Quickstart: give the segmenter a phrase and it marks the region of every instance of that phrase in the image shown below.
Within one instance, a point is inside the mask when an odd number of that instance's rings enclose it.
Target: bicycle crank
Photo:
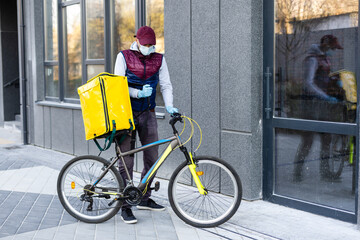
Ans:
[[[127,203],[132,206],[138,205],[141,201],[142,197],[142,193],[138,188],[131,186],[127,186],[129,187],[126,187],[123,194],[124,194],[124,198],[126,202]]]

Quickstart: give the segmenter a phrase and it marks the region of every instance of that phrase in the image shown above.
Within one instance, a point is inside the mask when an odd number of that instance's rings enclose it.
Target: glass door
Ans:
[[[356,191],[357,187],[357,139],[358,135],[357,102],[358,85],[356,76],[359,76],[358,22],[359,0],[274,0],[264,2],[264,131],[264,194],[266,199],[308,211],[352,222],[356,221],[357,203]]]

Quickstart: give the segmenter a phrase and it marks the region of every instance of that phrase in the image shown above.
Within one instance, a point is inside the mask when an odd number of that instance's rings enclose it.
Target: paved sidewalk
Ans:
[[[74,156],[29,145],[26,146],[19,144],[21,134],[7,129],[0,128],[0,238],[5,240],[16,239],[57,239],[61,240],[74,239],[104,239],[171,240],[179,239],[189,240],[204,239],[208,240],[219,239],[315,239],[360,239],[360,233],[356,225],[312,214],[263,201],[242,201],[239,210],[231,220],[217,228],[205,229],[197,229],[185,224],[175,215],[170,206],[167,197],[167,187],[168,181],[160,179],[161,189],[153,195],[154,200],[167,207],[163,212],[142,211],[134,209],[134,214],[138,220],[137,224],[129,225],[122,222],[119,214],[105,223],[99,224],[88,224],[78,221],[70,216],[62,207],[56,194],[56,184],[57,176],[62,166]],[[135,174],[135,179],[139,182],[139,174]]]

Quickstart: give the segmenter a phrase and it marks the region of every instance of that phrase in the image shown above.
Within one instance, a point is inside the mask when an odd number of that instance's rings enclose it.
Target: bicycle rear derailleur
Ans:
[[[80,200],[83,201],[89,202],[89,204],[87,208],[87,211],[91,211],[93,210],[92,205],[93,207],[93,200],[92,196],[94,193],[93,194],[94,188],[92,185],[86,185],[84,188],[84,195],[83,193],[80,197]]]
[[[89,184],[85,186],[83,190],[84,190],[84,193],[80,196],[80,200],[83,201],[89,202],[89,204],[87,208],[87,211],[92,211],[93,209],[93,199],[94,197],[101,198],[110,199],[110,195],[106,194],[100,194],[94,195],[95,188],[91,185]],[[102,188],[103,193],[104,192],[107,192],[108,190],[104,188]]]

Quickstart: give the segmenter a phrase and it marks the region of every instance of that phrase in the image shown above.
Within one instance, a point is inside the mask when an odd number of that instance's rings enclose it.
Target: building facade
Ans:
[[[80,106],[76,89],[90,78],[103,71],[112,72],[118,51],[129,48],[138,27],[145,25],[153,26],[157,35],[157,51],[165,54],[174,90],[174,106],[197,121],[203,129],[203,143],[197,154],[218,156],[233,165],[241,177],[243,188],[243,198],[247,200],[262,199],[311,212],[351,222],[359,222],[358,202],[359,162],[357,155],[359,128],[356,95],[358,91],[356,76],[359,70],[358,25],[359,1],[273,0],[266,1],[256,0],[165,0],[62,0],[17,0],[17,4],[21,113],[23,124],[24,142],[76,155],[99,154],[93,142],[86,142]],[[160,137],[168,137],[171,131],[160,96],[157,100],[157,112]],[[169,178],[172,169],[181,163],[181,152],[172,154],[157,176]],[[324,88],[317,91],[323,94],[323,98],[317,97],[309,89],[320,77],[330,86],[330,81],[336,81],[336,86],[329,90]],[[199,140],[198,133],[188,145],[195,149]],[[136,169],[142,170],[141,156],[137,156]],[[114,150],[109,150],[101,155],[107,159],[113,155]],[[2,69],[6,65],[2,54]],[[320,51],[309,52],[313,47]],[[330,56],[329,49],[336,51]],[[3,114],[5,108],[0,106]]]

